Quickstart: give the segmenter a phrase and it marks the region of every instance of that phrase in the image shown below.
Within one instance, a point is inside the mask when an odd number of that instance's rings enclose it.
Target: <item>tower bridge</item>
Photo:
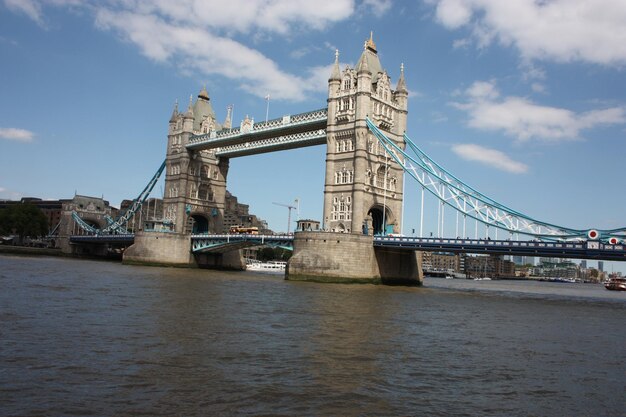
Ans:
[[[238,128],[232,126],[230,110],[223,124],[217,121],[208,93],[204,87],[183,113],[176,106],[169,121],[165,162],[127,212],[101,229],[80,225],[94,236],[73,239],[75,243],[111,239],[108,235],[125,235],[120,240],[130,240],[125,226],[145,200],[161,172],[165,171],[165,185],[160,230],[135,232],[132,244],[124,253],[124,262],[244,268],[239,249],[250,245],[269,244],[294,247],[294,254],[288,265],[287,278],[332,281],[350,280],[417,283],[421,281],[420,251],[443,250],[454,252],[545,255],[594,259],[626,260],[626,228],[607,230],[587,230],[562,227],[538,220],[509,208],[472,188],[431,159],[406,135],[408,95],[403,65],[394,87],[389,75],[380,62],[376,45],[370,36],[355,67],[340,70],[338,52],[328,82],[327,106],[317,110],[256,123],[247,115]],[[300,232],[292,236],[244,236],[222,235],[229,159],[249,155],[326,144],[323,223],[323,232]],[[441,225],[439,234],[443,234],[443,212],[446,207],[458,212],[456,235],[467,236],[467,221],[474,221],[476,229],[474,239],[416,238],[401,237],[405,173],[422,194],[420,212],[420,237],[423,233],[424,192],[432,194],[439,203]],[[517,237],[513,240],[483,240],[477,237],[479,225]],[[584,243],[567,243],[568,240],[584,240]]]

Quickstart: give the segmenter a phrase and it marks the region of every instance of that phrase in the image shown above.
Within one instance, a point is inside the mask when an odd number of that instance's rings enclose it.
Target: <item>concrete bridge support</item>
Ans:
[[[135,234],[134,244],[126,249],[123,256],[123,263],[128,264],[157,265],[169,266],[192,267],[196,266],[196,262],[193,255],[190,250],[190,235],[188,234],[161,232],[146,232],[140,231]]]
[[[347,283],[368,283],[398,285],[422,285],[423,277],[421,265],[421,253],[412,251],[399,251],[373,247],[373,237],[367,235],[323,232],[297,232],[294,238],[294,253],[288,264],[286,276],[288,280]]]
[[[154,265],[185,267],[195,267],[215,269],[245,270],[245,263],[241,249],[224,253],[208,253],[192,254],[191,249],[191,234],[186,234],[163,232],[138,232],[135,236],[134,244],[126,249],[123,256],[123,262],[127,264]]]
[[[195,255],[195,257],[198,267],[202,268],[213,269],[240,270],[246,270],[246,265],[242,250],[234,250],[223,253],[200,253]]]

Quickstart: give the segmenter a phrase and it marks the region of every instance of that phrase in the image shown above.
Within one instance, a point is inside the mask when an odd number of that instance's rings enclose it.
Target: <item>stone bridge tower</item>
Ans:
[[[369,117],[385,134],[401,148],[406,148],[403,136],[406,130],[408,92],[405,84],[403,66],[395,90],[392,89],[390,77],[381,65],[372,36],[366,42],[361,56],[354,69],[348,66],[340,71],[337,52],[333,70],[329,80],[326,171],[324,195],[324,229],[328,231],[361,234],[401,233],[403,171],[379,143],[365,123]]]
[[[178,233],[222,233],[223,225],[226,184],[229,162],[227,158],[216,158],[213,150],[189,151],[185,147],[192,135],[206,133],[230,127],[230,113],[223,125],[218,124],[206,88],[202,88],[194,104],[191,98],[186,113],[179,112],[177,104],[169,122],[166,158],[166,168],[164,206],[164,218],[171,223],[172,230]]]

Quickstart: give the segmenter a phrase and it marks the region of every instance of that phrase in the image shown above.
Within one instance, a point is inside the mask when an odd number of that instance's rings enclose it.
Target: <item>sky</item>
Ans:
[[[395,84],[403,64],[409,95],[408,136],[435,160],[470,185],[496,200],[537,219],[568,227],[608,229],[626,226],[626,3],[622,0],[321,0],[179,0],[175,2],[164,0],[1,0],[0,17],[0,199],[18,199],[25,196],[55,199],[79,195],[102,196],[114,206],[139,194],[165,157],[168,121],[177,100],[183,108],[206,85],[219,121],[225,119],[227,106],[232,105],[235,125],[248,115],[256,121],[318,109],[326,106],[328,78],[338,49],[341,67],[354,66],[372,32],[381,62]],[[287,209],[272,203],[292,204],[299,199],[299,217],[322,220],[325,146],[231,159],[227,188],[277,232],[287,229]],[[406,180],[403,232],[410,236],[419,227],[419,184]],[[433,200],[425,200],[425,234],[437,230],[437,211]],[[446,219],[447,235],[454,235],[454,218]],[[161,198],[164,187],[159,183],[153,195]]]

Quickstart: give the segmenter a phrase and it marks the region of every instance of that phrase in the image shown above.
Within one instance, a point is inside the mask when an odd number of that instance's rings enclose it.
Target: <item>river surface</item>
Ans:
[[[114,263],[66,259],[0,256],[0,416],[559,416],[626,416],[626,386],[625,345],[626,293],[605,291],[601,285],[581,284],[427,279],[423,288],[288,282],[280,276],[254,273],[129,266]]]

